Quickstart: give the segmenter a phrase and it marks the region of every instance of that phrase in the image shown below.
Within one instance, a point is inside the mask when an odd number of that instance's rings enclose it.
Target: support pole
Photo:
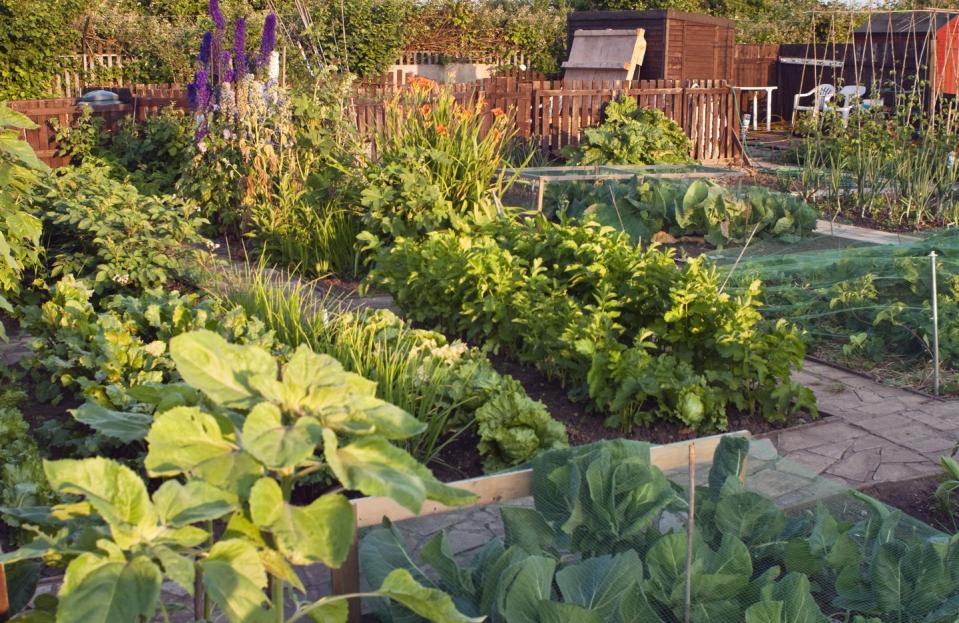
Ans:
[[[8,595],[6,578],[4,565],[0,562],[0,622],[4,622],[8,620],[10,613],[9,608],[10,608]]]
[[[933,334],[933,353],[934,375],[934,394],[938,396],[940,393],[940,363],[939,340],[938,305],[937,282],[937,254],[933,249],[930,253],[931,262],[932,306]]]
[[[688,449],[688,462],[689,476],[688,499],[687,538],[686,567],[684,607],[684,623],[690,623],[691,615],[691,600],[693,556],[695,524],[695,492],[696,480],[695,471],[696,467],[695,444],[690,442]]]
[[[544,206],[544,202],[545,186],[546,182],[544,178],[540,177],[538,181],[537,207],[537,211],[542,214]]]

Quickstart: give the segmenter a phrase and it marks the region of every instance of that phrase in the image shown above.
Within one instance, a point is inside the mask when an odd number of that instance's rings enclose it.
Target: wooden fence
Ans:
[[[601,124],[603,107],[613,99],[623,96],[635,98],[641,107],[657,109],[681,126],[691,139],[694,159],[710,163],[738,161],[741,157],[741,148],[738,140],[739,120],[731,90],[724,81],[619,81],[615,82],[561,81],[519,81],[512,78],[490,78],[480,81],[452,86],[455,97],[462,98],[483,96],[490,109],[497,108],[507,112],[514,121],[517,135],[525,139],[534,139],[544,151],[557,155],[565,147],[579,144],[584,129]],[[396,91],[384,86],[365,91],[355,102],[356,122],[361,132],[370,133],[384,127],[385,109],[382,97]]]
[[[38,127],[32,130],[22,130],[22,137],[33,149],[41,160],[52,167],[60,167],[69,163],[70,158],[59,154],[55,131],[51,123],[55,118],[60,126],[67,126],[82,113],[82,107],[76,105],[76,100],[72,98],[15,101],[10,103],[11,108],[29,117]],[[163,108],[171,104],[184,108],[188,105],[185,96],[158,96],[143,94],[122,98],[120,103],[96,107],[93,112],[104,120],[104,127],[110,131],[114,130],[121,119],[132,115],[138,122],[156,114]]]
[[[731,91],[724,81],[681,82],[677,81],[568,82],[558,81],[524,81],[511,77],[485,79],[470,83],[450,85],[455,97],[463,101],[484,97],[488,110],[499,108],[511,117],[518,137],[535,141],[545,152],[558,155],[564,147],[579,144],[584,129],[601,124],[603,107],[610,101],[622,96],[635,98],[642,107],[657,109],[678,123],[692,140],[694,159],[709,163],[737,162],[742,156],[739,141],[739,117]],[[71,98],[12,102],[13,108],[25,114],[38,124],[38,129],[24,132],[24,136],[42,160],[53,166],[62,166],[69,159],[57,155],[56,138],[49,122],[55,118],[64,126],[82,111]],[[120,104],[95,107],[95,114],[105,119],[105,128],[112,130],[121,118],[133,114],[139,121],[171,104],[186,108],[186,98],[181,87],[174,85],[129,85],[119,89]],[[375,85],[357,85],[353,106],[356,125],[361,132],[368,136],[384,127],[386,100],[406,85],[391,84]]]

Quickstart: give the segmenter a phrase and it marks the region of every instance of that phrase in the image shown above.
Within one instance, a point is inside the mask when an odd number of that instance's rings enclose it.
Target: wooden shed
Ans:
[[[646,49],[645,59],[640,71],[640,78],[647,80],[669,79],[674,80],[693,80],[732,79],[734,73],[735,23],[731,20],[704,15],[688,13],[670,9],[645,11],[575,11],[570,13],[567,20],[568,42],[570,47],[575,30],[628,29],[645,29]]]
[[[848,54],[844,64],[847,83],[857,83],[869,86],[894,84],[900,88],[910,88],[914,81],[926,82],[931,95],[956,95],[959,91],[959,10],[925,9],[913,11],[888,11],[873,13],[867,21],[855,29],[853,34],[854,54]]]

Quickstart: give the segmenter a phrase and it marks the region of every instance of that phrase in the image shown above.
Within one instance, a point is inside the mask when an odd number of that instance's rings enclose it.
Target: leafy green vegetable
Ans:
[[[743,243],[750,237],[762,238],[773,237],[790,243],[812,234],[819,213],[799,197],[772,192],[762,187],[751,187],[745,191],[736,193],[715,182],[701,179],[692,181],[668,180],[637,176],[628,181],[609,180],[594,184],[581,183],[562,185],[559,193],[550,193],[551,209],[577,219],[592,220],[625,232],[637,243],[660,239],[666,234],[673,237],[701,235],[713,246],[721,247],[731,242]]]
[[[521,223],[504,218],[466,233],[435,231],[423,241],[401,238],[389,249],[381,249],[372,275],[415,321],[434,324],[491,348],[506,350],[514,357],[564,381],[573,399],[589,399],[595,407],[609,413],[608,424],[626,429],[666,416],[697,430],[724,430],[729,405],[779,421],[799,409],[814,409],[813,393],[790,381],[791,371],[801,364],[804,352],[800,334],[785,321],[765,326],[758,311],[761,290],[758,281],[736,298],[721,291],[718,272],[701,258],[677,266],[671,254],[655,246],[640,250],[625,235],[594,223],[576,225],[535,218]]]
[[[612,165],[669,164],[690,162],[691,143],[685,132],[659,109],[639,108],[637,100],[631,97],[623,97],[605,104],[603,123],[598,127],[585,129],[580,143],[567,151],[568,163],[575,165]]]

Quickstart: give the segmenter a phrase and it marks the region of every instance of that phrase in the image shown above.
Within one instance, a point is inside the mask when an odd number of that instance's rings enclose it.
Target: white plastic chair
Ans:
[[[842,116],[843,125],[847,125],[849,117],[851,111],[863,105],[862,97],[866,92],[866,87],[857,85],[849,85],[841,88],[838,95],[842,100],[843,105],[836,108],[837,112]]]
[[[807,111],[812,112],[815,117],[824,110],[830,99],[835,96],[836,90],[834,86],[830,84],[821,84],[808,92],[794,95],[792,118],[792,125],[795,126],[798,113]],[[814,100],[812,105],[800,105],[800,99],[810,96],[814,96]]]

